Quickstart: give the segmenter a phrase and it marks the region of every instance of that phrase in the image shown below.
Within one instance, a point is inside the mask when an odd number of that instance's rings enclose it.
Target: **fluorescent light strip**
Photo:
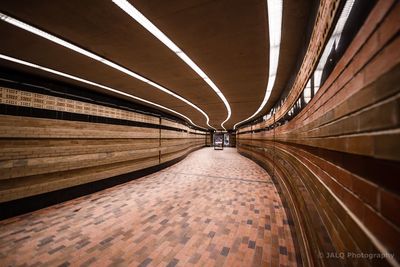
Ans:
[[[347,0],[345,5],[337,22],[333,32],[330,37],[330,38],[325,47],[321,56],[317,67],[314,73],[315,84],[313,85],[319,89],[321,85],[322,76],[323,70],[325,66],[332,48],[336,49],[341,39],[343,32],[344,25],[347,21],[351,11],[354,5],[355,0]]]
[[[206,122],[208,126],[216,130],[216,129],[209,124],[209,118],[207,114],[201,109],[197,106],[186,99],[182,97],[162,86],[142,76],[119,65],[108,60],[93,53],[83,49],[77,46],[50,34],[7,15],[0,12],[0,20],[1,20],[37,35],[67,48],[88,57],[100,62],[113,68],[130,76],[148,84],[184,102],[197,110],[201,113],[206,117]]]
[[[176,111],[156,103],[137,97],[132,95],[107,86],[103,85],[75,76],[55,70],[45,67],[32,63],[18,59],[2,54],[0,54],[0,59],[3,59],[9,61],[26,66],[37,69],[54,74],[77,81],[90,85],[98,87],[117,94],[121,95],[158,107],[173,113],[180,116],[184,118],[188,121],[193,125],[199,128],[206,130],[206,129],[202,127],[195,124],[191,119],[184,115]]]
[[[270,43],[269,64],[269,76],[268,83],[265,95],[263,100],[260,106],[256,112],[252,115],[246,119],[239,122],[234,125],[234,129],[240,124],[253,118],[263,109],[267,102],[274,86],[276,77],[279,58],[280,50],[281,37],[282,19],[282,0],[267,0],[268,10],[269,36]]]
[[[207,83],[215,92],[218,96],[223,102],[227,110],[228,114],[226,119],[221,123],[221,127],[225,130],[224,123],[228,121],[231,116],[231,108],[227,100],[223,94],[220,90],[201,68],[196,65],[179,47],[162,32],[150,21],[139,11],[126,0],[113,0],[114,3],[140,24],[151,33],[179,57]]]

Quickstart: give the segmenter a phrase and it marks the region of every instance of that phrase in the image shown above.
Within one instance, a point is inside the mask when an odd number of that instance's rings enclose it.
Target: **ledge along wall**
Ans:
[[[182,158],[192,151],[205,146],[209,139],[209,133],[192,129],[183,124],[159,117],[147,115],[116,108],[43,94],[9,88],[0,87],[0,205],[21,199],[86,184],[148,168],[162,165]],[[20,116],[26,113],[30,116]]]
[[[400,76],[400,40],[399,36],[400,20],[400,1],[379,1],[331,74],[315,96],[299,114],[286,124],[267,130],[276,121],[290,109],[291,105],[283,105],[273,117],[264,122],[239,129],[237,133],[237,146],[240,153],[254,160],[267,169],[277,181],[292,214],[305,265],[326,266],[334,266],[340,263],[344,266],[367,266],[377,264],[399,266],[400,256]],[[297,77],[305,84],[308,79],[305,71]],[[355,255],[350,253],[368,253]]]

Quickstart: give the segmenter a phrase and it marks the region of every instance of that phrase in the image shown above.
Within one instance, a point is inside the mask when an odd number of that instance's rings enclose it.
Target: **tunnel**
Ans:
[[[0,5],[0,187],[0,266],[239,266],[400,266],[400,2],[395,0],[122,0],[48,1],[1,0]]]

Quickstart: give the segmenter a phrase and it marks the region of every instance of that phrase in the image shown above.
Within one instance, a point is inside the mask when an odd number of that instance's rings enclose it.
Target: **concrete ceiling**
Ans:
[[[230,130],[234,124],[250,116],[257,110],[263,99],[268,80],[268,66],[269,44],[266,0],[131,0],[130,2],[161,30],[197,64],[214,82],[226,97],[232,108],[232,117],[224,126]],[[85,0],[66,1],[24,0],[2,0],[0,8],[2,12],[77,45],[83,48],[119,64],[165,87],[187,99],[205,111],[210,118],[210,124],[218,129],[227,116],[227,111],[222,101],[202,79],[179,58],[150,33],[125,13],[111,1]],[[171,108],[189,117],[197,124],[203,127],[207,127],[205,118],[199,111],[179,100],[121,72],[33,34],[1,21],[0,26],[0,34],[2,38],[0,45],[0,53],[70,74],[111,87]],[[287,0],[284,4],[282,41],[277,80],[271,101],[278,98],[297,62],[304,39],[305,31],[314,3],[310,1]],[[0,66],[83,86],[90,90],[101,91],[102,89],[89,86],[6,61],[0,59]]]

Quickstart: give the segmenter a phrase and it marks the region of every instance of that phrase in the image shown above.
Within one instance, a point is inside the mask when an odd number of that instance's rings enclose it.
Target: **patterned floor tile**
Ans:
[[[252,161],[239,155],[234,148],[226,148],[222,151],[216,151],[211,148],[205,148],[191,154],[181,162],[161,171],[115,187],[27,214],[0,221],[0,266],[185,266],[297,266],[296,258],[291,229],[293,223],[288,219],[275,185],[267,173]]]

